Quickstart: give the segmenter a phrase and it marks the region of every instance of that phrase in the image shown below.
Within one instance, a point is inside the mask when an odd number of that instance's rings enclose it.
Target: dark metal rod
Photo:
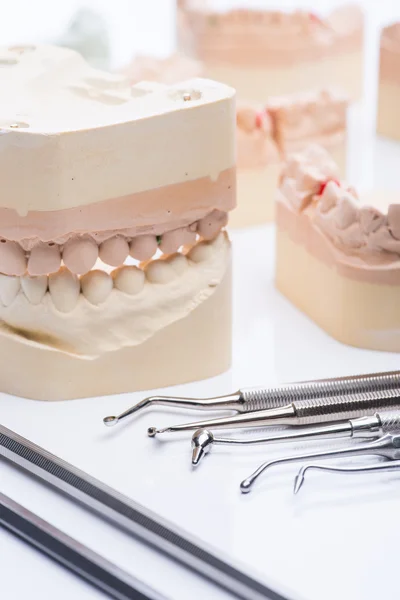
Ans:
[[[133,577],[74,539],[68,536],[52,525],[1,493],[0,494],[0,525],[89,583],[110,597],[117,600],[166,600],[166,598],[140,581]]]
[[[244,600],[288,600],[288,598],[273,590],[252,576],[245,573],[243,569],[216,551],[151,511],[98,480],[12,431],[0,425],[0,455],[74,500],[161,552],[231,593],[235,597]]]

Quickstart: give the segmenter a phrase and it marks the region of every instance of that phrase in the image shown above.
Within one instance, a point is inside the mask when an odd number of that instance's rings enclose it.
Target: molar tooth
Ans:
[[[161,251],[165,254],[171,254],[176,252],[185,242],[184,230],[181,228],[175,230],[169,231],[163,234],[161,240],[159,247]]]
[[[26,269],[26,261],[25,252],[19,244],[13,241],[9,241],[2,239],[0,245],[0,272],[9,275],[14,275],[19,276],[23,275]]]
[[[363,207],[360,211],[360,222],[362,231],[366,234],[370,234],[378,230],[384,222],[385,218],[377,209],[370,207]]]
[[[101,270],[92,270],[81,277],[80,281],[82,293],[91,304],[98,305],[104,302],[110,294],[113,288],[113,281],[110,275]]]
[[[296,181],[297,187],[300,190],[304,191],[306,190],[312,192],[317,191],[320,185],[324,181],[324,177],[318,169],[307,166],[302,168],[298,174]]]
[[[158,248],[157,240],[156,236],[152,235],[141,235],[133,239],[130,244],[130,256],[138,260],[142,261],[150,259],[156,252]]]
[[[13,302],[17,295],[20,289],[20,277],[7,276],[0,273],[0,300],[4,306],[9,306]]]
[[[48,285],[48,280],[47,275],[42,275],[40,276],[26,276],[21,278],[21,286],[24,293],[30,303],[36,305],[40,304],[42,300],[46,293]]]
[[[319,208],[321,212],[325,213],[332,209],[337,203],[341,193],[339,188],[337,184],[333,181],[329,181],[325,187],[320,199],[319,204]]]
[[[213,254],[213,250],[212,245],[208,242],[199,242],[190,250],[187,256],[192,262],[199,263],[210,259]]]
[[[186,256],[180,253],[176,253],[168,257],[166,261],[174,270],[178,275],[181,275],[188,269],[189,265]]]
[[[123,237],[117,236],[104,241],[100,246],[99,251],[99,258],[106,264],[113,266],[118,266],[122,265],[129,254],[129,244]]]
[[[153,260],[146,265],[145,270],[146,277],[151,283],[160,284],[164,284],[169,282],[176,277],[177,273],[173,268],[167,261],[163,260]]]
[[[356,221],[358,217],[358,213],[357,209],[352,202],[349,197],[344,196],[338,206],[334,216],[334,220],[336,224],[339,229],[345,229],[349,227],[352,223]]]
[[[72,273],[79,274],[83,274],[89,271],[94,265],[98,257],[98,248],[96,242],[90,238],[81,238],[77,239],[71,238],[65,245],[63,251],[63,261],[66,266]]]
[[[197,236],[196,231],[197,227],[197,223],[193,223],[192,225],[188,227],[183,229],[183,245],[188,246],[192,246],[196,241]]]
[[[209,240],[215,237],[223,227],[227,224],[228,220],[228,214],[219,210],[214,210],[198,222],[197,231],[201,237],[202,237],[206,240]]]
[[[136,266],[123,266],[114,270],[111,275],[113,279],[115,288],[129,295],[135,295],[141,292],[144,286],[145,280],[144,272]]]
[[[61,267],[59,271],[50,275],[49,278],[49,289],[53,303],[56,309],[61,312],[68,313],[74,309],[79,299],[80,291],[80,283],[78,277],[65,267]]]
[[[27,267],[29,275],[35,276],[40,275],[46,275],[58,271],[61,263],[61,259],[59,247],[55,244],[50,246],[49,244],[40,244],[32,248],[28,261],[28,265]]]

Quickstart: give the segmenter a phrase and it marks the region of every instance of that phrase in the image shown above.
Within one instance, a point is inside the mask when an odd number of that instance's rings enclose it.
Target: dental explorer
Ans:
[[[192,465],[198,465],[200,461],[211,449],[212,445],[259,445],[272,443],[325,438],[377,438],[387,433],[400,433],[400,411],[378,412],[371,416],[367,416],[349,420],[344,422],[305,428],[294,432],[286,432],[273,436],[244,438],[246,439],[216,437],[212,432],[206,429],[199,429],[192,435]]]
[[[244,388],[232,394],[218,397],[204,398],[195,398],[160,396],[152,396],[144,399],[117,416],[108,416],[103,419],[103,423],[107,426],[113,426],[144,408],[155,405],[169,406],[199,410],[230,410],[240,413],[244,413],[283,406],[295,400],[316,399],[348,394],[354,394],[373,391],[383,391],[400,387],[400,371],[365,374],[335,378],[306,381],[284,384],[269,388],[259,387]]]
[[[400,460],[395,460],[389,462],[351,467],[343,467],[314,464],[309,464],[301,467],[295,479],[293,493],[297,494],[303,486],[305,479],[305,475],[308,470],[318,470],[348,474],[358,473],[390,471],[400,470]]]
[[[160,433],[202,429],[261,427],[269,425],[290,425],[294,426],[305,425],[327,421],[341,421],[362,416],[373,414],[377,411],[389,409],[400,409],[400,388],[376,391],[373,386],[369,391],[352,394],[292,401],[285,406],[226,417],[176,425],[160,429],[153,427],[148,428],[148,434],[151,438]]]
[[[387,434],[380,438],[364,444],[355,445],[351,447],[328,451],[321,451],[307,454],[290,456],[263,463],[254,473],[241,482],[240,487],[242,493],[249,493],[255,482],[261,474],[275,465],[301,461],[306,461],[318,458],[323,459],[337,458],[360,455],[377,455],[389,460],[400,460],[400,434],[395,435]]]

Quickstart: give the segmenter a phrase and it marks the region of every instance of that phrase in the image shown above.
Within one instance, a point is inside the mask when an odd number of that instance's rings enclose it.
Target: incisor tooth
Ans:
[[[43,298],[46,293],[48,285],[48,280],[47,275],[42,275],[37,277],[27,276],[21,278],[21,286],[24,293],[30,303],[36,305],[40,304]]]
[[[35,276],[40,275],[46,275],[58,271],[61,263],[61,258],[59,249],[57,245],[50,246],[47,244],[41,244],[32,248],[28,261],[28,267],[27,267],[29,275]]]
[[[26,269],[26,261],[25,252],[19,244],[13,241],[1,240],[0,247],[0,273],[3,273],[7,275],[14,275],[19,276],[23,275]]]
[[[86,274],[94,265],[98,257],[98,248],[94,240],[87,238],[83,238],[79,239],[70,239],[65,245],[63,251],[63,261],[66,266],[72,273],[79,274]]]
[[[20,278],[18,277],[8,276],[0,274],[0,300],[4,306],[9,306],[13,302],[17,295],[20,289]]]
[[[103,303],[109,296],[113,288],[113,281],[110,275],[103,271],[99,270],[93,270],[81,277],[80,281],[82,292],[86,299],[92,304],[97,305]]]
[[[78,277],[72,273],[65,267],[61,267],[59,271],[49,276],[49,289],[54,306],[58,311],[66,313],[72,311],[75,307],[78,301],[80,293],[80,283]]]
[[[144,272],[136,266],[123,266],[113,271],[111,275],[113,279],[115,288],[129,295],[135,295],[141,292],[144,286],[145,280]]]

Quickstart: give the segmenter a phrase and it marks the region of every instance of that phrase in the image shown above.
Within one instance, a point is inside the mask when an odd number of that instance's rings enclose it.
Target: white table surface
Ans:
[[[0,422],[143,504],[258,572],[260,577],[279,591],[291,590],[290,597],[313,600],[374,600],[383,597],[396,598],[398,556],[396,540],[400,537],[399,503],[400,474],[344,476],[313,473],[299,497],[292,496],[292,481],[298,466],[283,468],[264,478],[249,496],[241,496],[238,483],[265,458],[299,450],[299,446],[235,449],[215,448],[195,472],[190,466],[190,435],[176,435],[157,440],[146,438],[146,427],[188,421],[203,414],[153,408],[116,429],[105,429],[101,418],[124,409],[142,397],[142,393],[49,404],[0,395]],[[243,386],[399,368],[399,355],[353,349],[331,339],[274,290],[274,236],[273,225],[232,233],[234,252],[234,354],[232,371],[214,379],[162,391],[170,393],[202,396],[222,394]],[[222,599],[229,596],[69,502],[0,460],[0,490],[68,533],[175,600]],[[15,600],[35,599],[82,600],[101,598],[101,594],[0,529],[0,597]],[[373,139],[374,85],[376,74],[376,51],[370,46],[367,103],[351,112],[350,179],[363,189],[375,186],[398,189],[399,145]],[[339,442],[324,443],[326,448]]]

